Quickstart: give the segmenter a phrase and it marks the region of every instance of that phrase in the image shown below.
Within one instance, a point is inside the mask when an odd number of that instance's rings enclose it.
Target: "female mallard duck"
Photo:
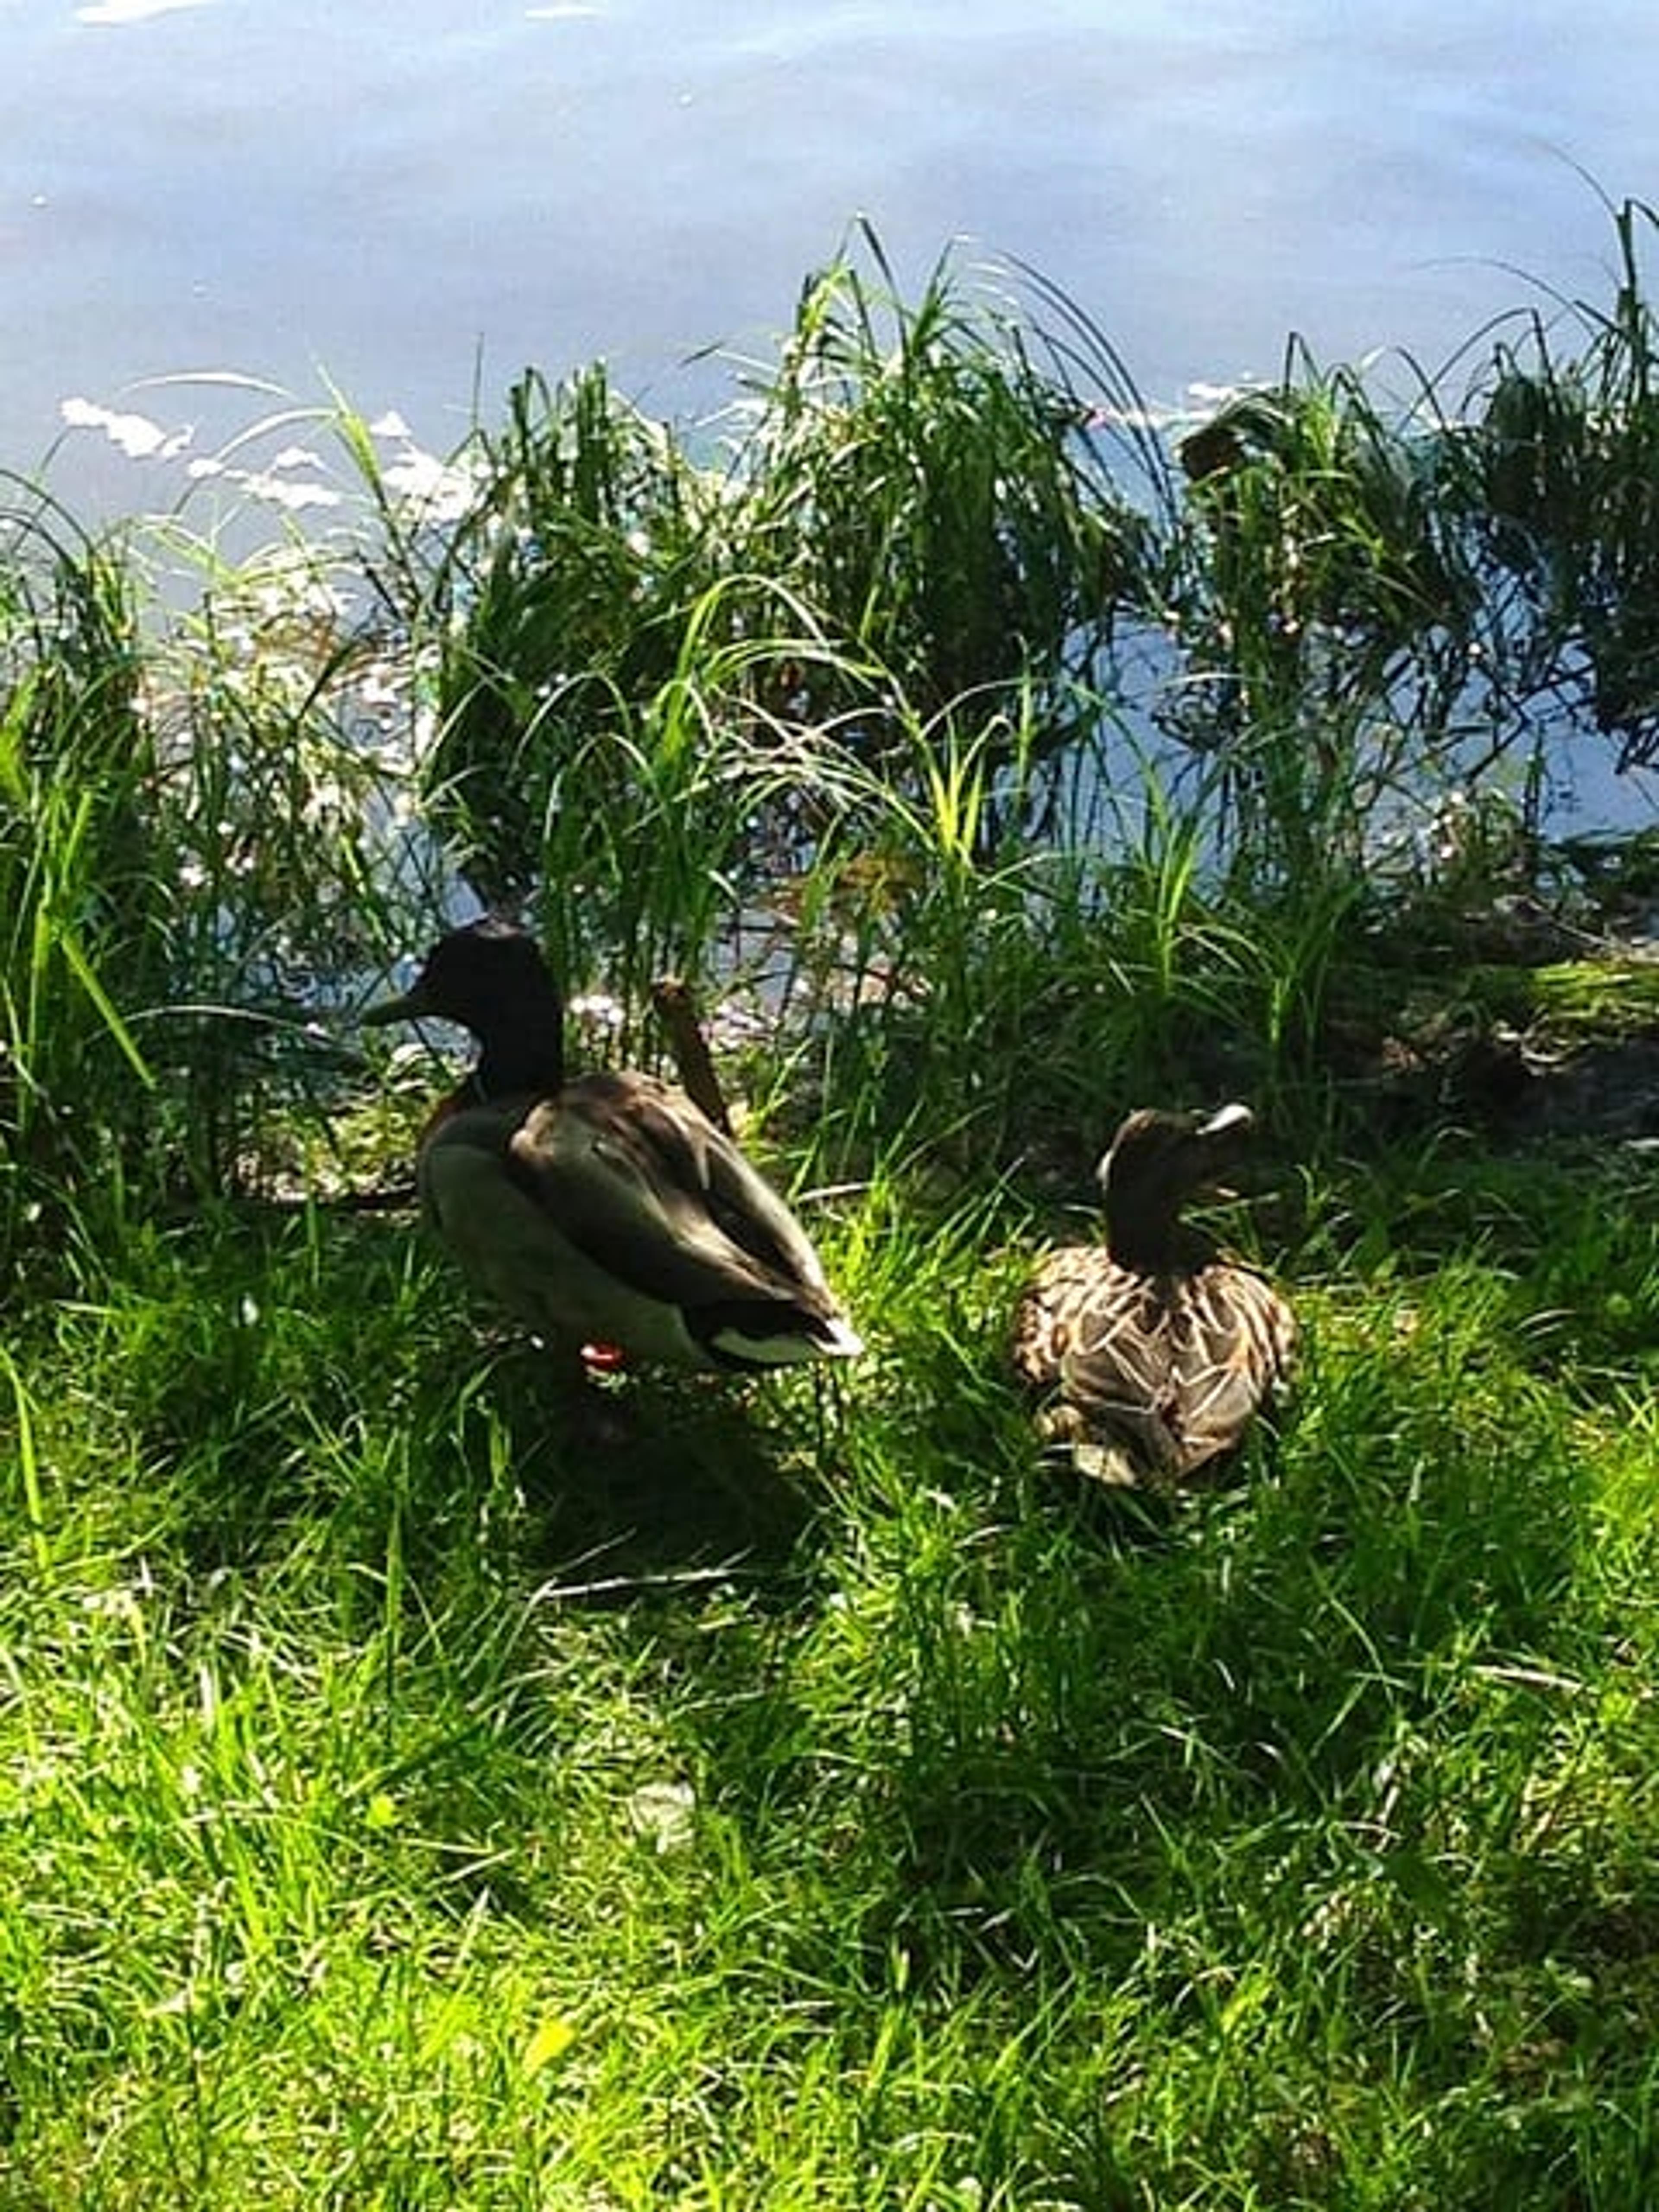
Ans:
[[[1052,1395],[1041,1425],[1048,1437],[1067,1446],[1079,1469],[1111,1485],[1171,1486],[1208,1469],[1237,1444],[1253,1417],[1288,1373],[1297,1333],[1289,1304],[1259,1273],[1224,1257],[1213,1239],[1180,1218],[1183,1203],[1215,1184],[1234,1163],[1254,1123],[1248,1108],[1233,1103],[1208,1116],[1142,1109],[1124,1120],[1099,1168],[1107,1228],[1105,1246],[1056,1249],[1039,1263],[1018,1304],[1013,1361],[1024,1382]]]
[[[564,1348],[597,1343],[631,1357],[708,1369],[749,1371],[855,1354],[863,1348],[832,1295],[815,1250],[793,1214],[734,1145],[681,1090],[642,1072],[599,1073],[566,1079],[562,997],[534,941],[519,928],[488,919],[448,933],[434,946],[411,989],[362,1017],[371,1025],[431,1017],[465,1026],[481,1048],[471,1078],[431,1116],[420,1145],[417,1180],[425,1211],[471,1280],[537,1332]]]

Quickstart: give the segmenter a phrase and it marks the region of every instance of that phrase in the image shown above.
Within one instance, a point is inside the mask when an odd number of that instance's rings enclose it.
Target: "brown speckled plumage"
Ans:
[[[1288,1376],[1297,1328],[1288,1303],[1261,1274],[1225,1256],[1212,1238],[1181,1218],[1182,1206],[1227,1173],[1252,1125],[1248,1109],[1232,1104],[1209,1116],[1143,1109],[1126,1118],[1100,1168],[1108,1231],[1104,1245],[1057,1249],[1041,1260],[1022,1293],[1016,1313],[1012,1355],[1018,1374],[1043,1401],[1040,1425],[1083,1472],[1109,1484],[1165,1487],[1204,1478],[1237,1445],[1252,1419]]]

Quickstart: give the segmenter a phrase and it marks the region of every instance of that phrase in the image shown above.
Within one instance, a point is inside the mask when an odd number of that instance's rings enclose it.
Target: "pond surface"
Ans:
[[[260,411],[249,394],[137,388],[179,371],[235,371],[314,403],[329,378],[368,416],[395,407],[425,442],[447,451],[527,362],[556,374],[604,355],[623,388],[664,415],[695,413],[725,388],[714,368],[682,366],[698,348],[762,343],[788,319],[802,276],[833,254],[854,215],[870,217],[908,287],[953,237],[1035,264],[1103,324],[1149,401],[1179,404],[1190,386],[1273,374],[1292,331],[1328,362],[1397,345],[1436,367],[1492,314],[1539,297],[1532,282],[1605,303],[1613,233],[1584,171],[1612,198],[1657,196],[1650,110],[1659,73],[1659,13],[1648,0],[1410,0],[1334,9],[1328,0],[402,0],[395,6],[331,0],[0,0],[0,78],[10,89],[0,164],[0,257],[9,312],[0,464],[32,470],[60,432],[66,398],[197,427],[197,441]],[[77,507],[145,506],[158,489],[94,428],[68,436],[52,478]]]
[[[1608,304],[1616,239],[1603,198],[1659,198],[1650,123],[1659,31],[1653,0],[1409,0],[1336,9],[1327,0],[1054,0],[1040,10],[1023,0],[402,0],[395,6],[332,0],[0,0],[0,79],[9,89],[0,163],[0,257],[9,312],[0,466],[37,470],[83,519],[169,506],[207,455],[248,423],[339,390],[368,418],[400,417],[420,445],[447,453],[528,362],[555,376],[603,356],[620,387],[656,413],[687,420],[729,395],[731,371],[705,349],[769,350],[806,274],[832,257],[857,216],[872,223],[908,292],[947,246],[1030,263],[1099,322],[1151,405],[1202,408],[1204,389],[1275,374],[1293,331],[1326,363],[1399,348],[1437,372],[1495,315],[1568,297]],[[1596,759],[1573,811],[1649,817],[1652,805]]]

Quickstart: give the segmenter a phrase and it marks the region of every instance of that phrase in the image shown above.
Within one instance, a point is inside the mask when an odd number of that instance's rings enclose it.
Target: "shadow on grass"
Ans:
[[[639,1372],[586,1391],[588,1404],[574,1406],[533,1344],[507,1346],[479,1370],[457,1421],[457,1442],[477,1480],[505,1468],[523,1498],[526,1512],[524,1566],[565,1605],[623,1605],[644,1591],[679,1589],[687,1595],[735,1568],[757,1589],[793,1582],[794,1553],[815,1513],[807,1472],[819,1452],[834,1448],[833,1385],[805,1381],[777,1384]]]
[[[562,1586],[568,1603],[624,1605],[632,1589],[680,1583],[690,1596],[702,1575],[736,1565],[758,1587],[781,1575],[813,1516],[817,1468],[835,1455],[838,1419],[832,1387],[795,1376],[765,1384],[639,1373],[592,1395],[605,1412],[603,1425],[574,1413],[546,1358],[529,1340],[478,1328],[446,1270],[426,1265],[412,1221],[286,1218],[204,1224],[159,1244],[147,1277],[117,1296],[106,1329],[119,1370],[123,1434],[162,1538],[191,1580],[293,1568],[333,1585],[375,1586],[392,1570],[420,1603],[462,1601],[471,1578],[479,1604],[495,1604],[545,1583]]]

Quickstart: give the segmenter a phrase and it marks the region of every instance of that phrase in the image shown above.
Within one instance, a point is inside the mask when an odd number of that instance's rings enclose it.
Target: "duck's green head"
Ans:
[[[481,1048],[467,1088],[471,1096],[486,1100],[532,1092],[551,1097],[564,1082],[562,996],[533,939],[514,925],[487,918],[447,933],[434,945],[413,985],[401,996],[371,1007],[360,1018],[369,1026],[430,1018],[452,1022],[469,1030]]]
[[[399,996],[369,1007],[360,1018],[364,1025],[379,1026],[405,1020],[429,1018],[455,1022],[485,1042],[516,1031],[541,1030],[562,1022],[563,1002],[534,939],[516,926],[487,917],[448,933],[434,945],[411,988]]]

